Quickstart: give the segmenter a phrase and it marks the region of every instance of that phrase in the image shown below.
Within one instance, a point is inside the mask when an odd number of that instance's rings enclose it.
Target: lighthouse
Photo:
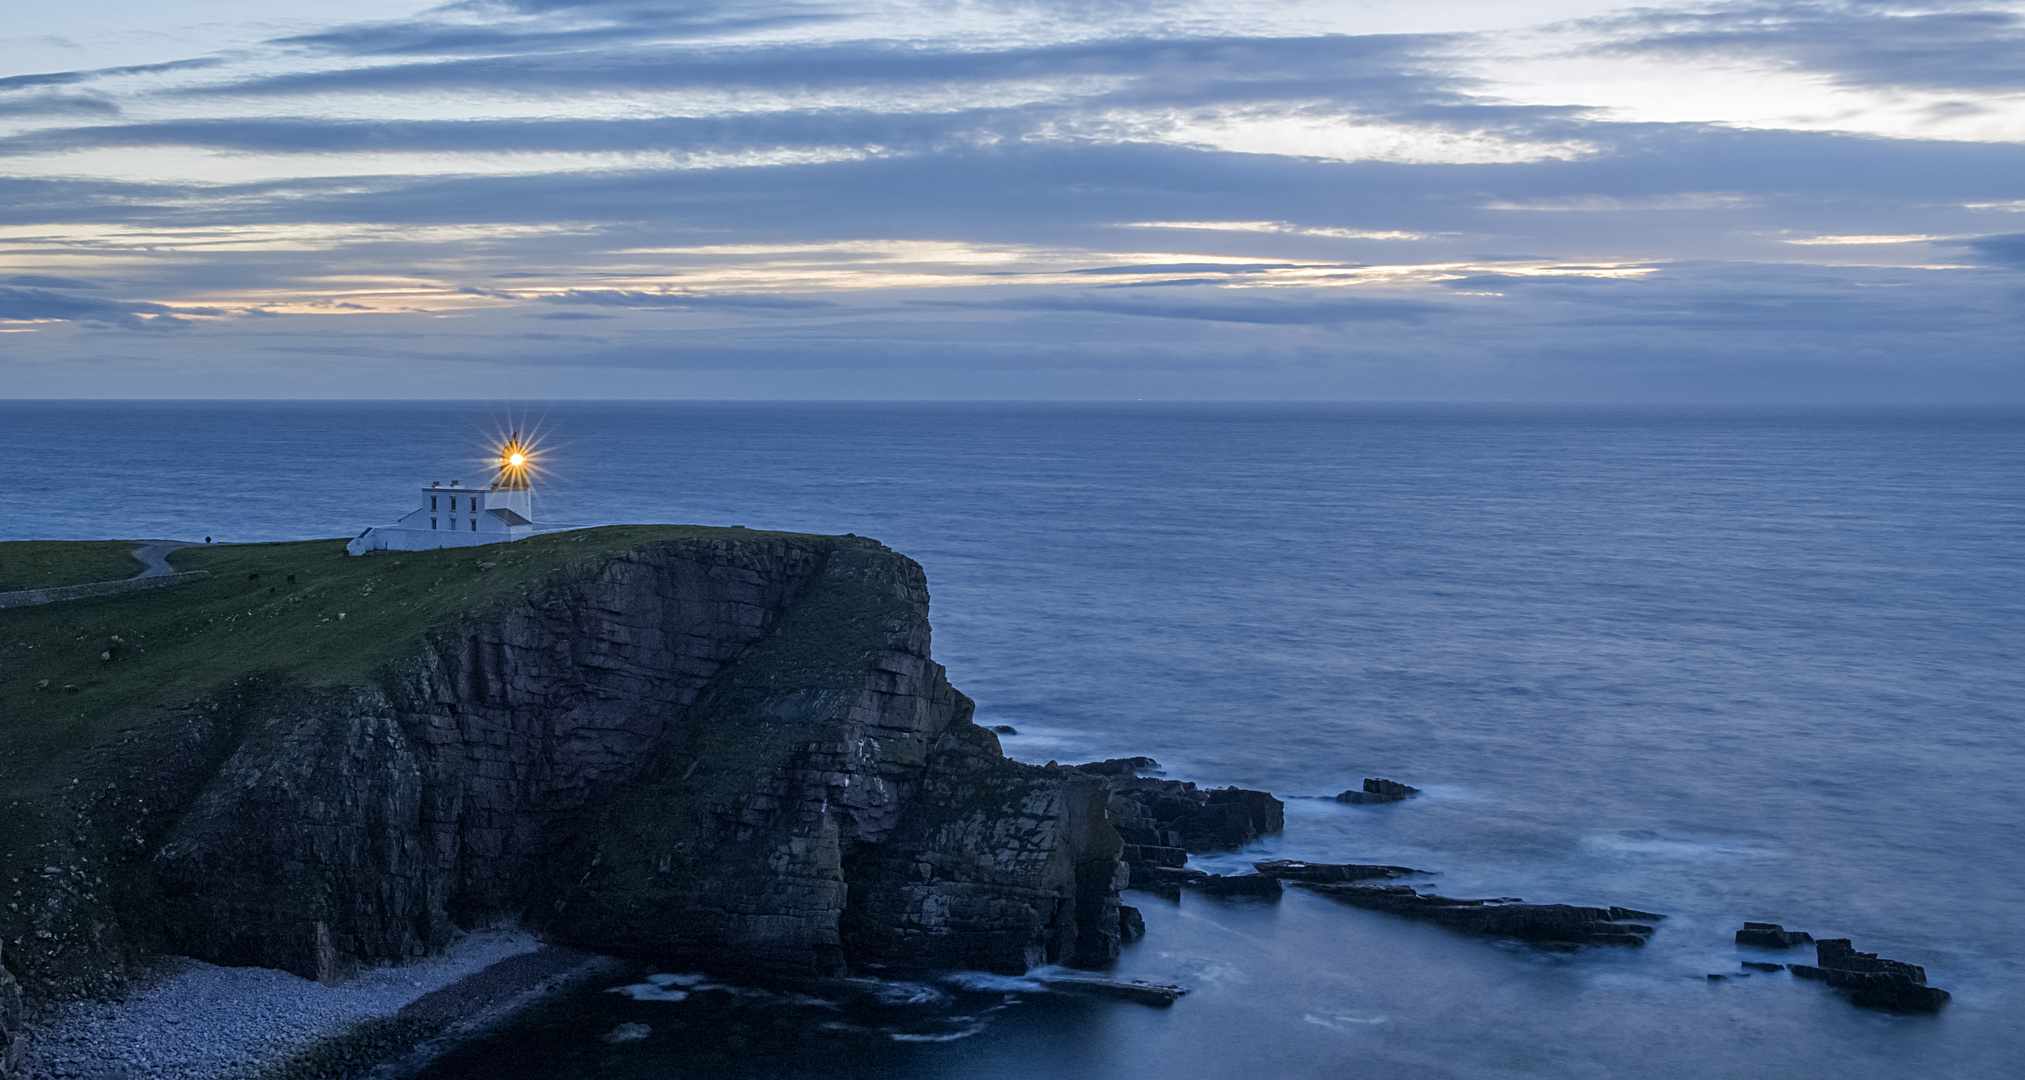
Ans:
[[[494,476],[488,487],[465,487],[460,480],[436,481],[421,489],[421,505],[390,525],[370,527],[348,543],[346,552],[356,556],[372,550],[412,551],[491,544],[523,539],[535,533],[532,515],[530,474],[534,460],[529,447],[516,432],[499,449]]]

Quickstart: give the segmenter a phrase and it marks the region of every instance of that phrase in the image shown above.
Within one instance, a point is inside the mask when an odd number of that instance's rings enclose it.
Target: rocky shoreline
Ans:
[[[553,945],[521,932],[486,931],[459,937],[441,956],[404,965],[359,969],[334,986],[263,968],[223,968],[184,958],[171,958],[116,1000],[74,1003],[43,1011],[29,1030],[43,1034],[9,1074],[28,1080],[332,1080],[407,1080],[462,1043],[508,1023],[526,1010],[595,980],[641,970],[640,963]],[[1282,804],[1268,793],[1138,776],[1159,764],[1148,757],[1049,768],[1103,778],[1110,816],[1125,839],[1114,889],[1132,888],[1177,900],[1182,889],[1215,898],[1277,900],[1287,885],[1354,907],[1438,925],[1470,936],[1502,938],[1548,949],[1643,945],[1665,915],[1625,908],[1525,903],[1517,898],[1455,899],[1392,882],[1433,873],[1399,865],[1318,863],[1292,859],[1257,861],[1251,874],[1219,875],[1186,866],[1189,852],[1237,851],[1282,828]],[[1948,992],[1926,986],[1924,968],[1854,951],[1846,939],[1822,940],[1769,923],[1748,923],[1736,935],[1737,945],[1767,950],[1814,944],[1818,965],[1742,961],[1745,971],[1779,971],[1826,983],[1860,1006],[1903,1012],[1933,1012],[1948,1000]],[[1056,969],[1056,975],[1028,977],[1051,992],[1167,1008],[1186,994],[1186,987],[1109,980],[1097,974]],[[1117,939],[1127,943],[1145,934],[1138,910],[1115,902]]]

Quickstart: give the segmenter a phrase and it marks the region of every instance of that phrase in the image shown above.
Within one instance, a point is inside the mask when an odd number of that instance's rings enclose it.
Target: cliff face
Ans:
[[[1046,961],[1103,961],[1117,952],[1121,843],[1104,810],[1109,793],[1099,777],[1008,762],[930,657],[926,582],[919,566],[869,540],[723,531],[644,542],[612,557],[568,566],[504,601],[434,630],[363,685],[321,687],[251,677],[157,715],[152,729],[174,735],[110,782],[79,787],[74,807],[102,862],[46,881],[30,908],[47,937],[30,932],[7,961],[34,986],[58,987],[144,947],[337,979],[361,962],[417,956],[444,943],[455,927],[512,919],[581,947],[785,974],[836,974],[854,962],[903,967],[973,966],[1013,972]]]
[[[22,1011],[21,993],[17,982],[4,966],[0,966],[0,1076],[12,1076],[17,1069],[25,1052],[25,1042],[19,1037]],[[4,964],[4,945],[0,945],[0,964]]]

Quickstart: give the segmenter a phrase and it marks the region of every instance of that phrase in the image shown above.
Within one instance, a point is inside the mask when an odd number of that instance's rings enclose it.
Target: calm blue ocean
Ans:
[[[1150,930],[1118,972],[1193,988],[1173,1010],[975,994],[935,998],[936,1019],[824,1020],[822,1007],[587,1000],[446,1065],[440,1076],[1273,1077],[2008,1077],[2025,1069],[2025,808],[2025,412],[1242,405],[48,403],[0,402],[0,538],[166,537],[259,540],[349,535],[405,512],[418,481],[481,478],[484,439],[511,426],[537,429],[549,452],[537,510],[549,523],[691,522],[872,535],[925,564],[934,594],[935,652],[987,722],[1016,725],[1007,752],[1035,762],[1149,753],[1175,778],[1265,788],[1290,800],[1287,832],[1250,853],[1197,861],[1215,870],[1266,857],[1399,863],[1442,871],[1444,893],[1630,906],[1669,914],[1649,948],[1545,955],[1331,905],[1294,890],[1277,906],[1139,898]],[[1706,973],[1738,971],[1731,934],[1744,919],[1774,921],[1924,966],[1956,1000],[1935,1018],[1870,1014],[1782,973],[1710,983]],[[1325,798],[1368,775],[1410,782],[1426,794],[1390,807],[1341,806]],[[620,1017],[652,1023],[656,1036],[615,1048],[596,1041]]]

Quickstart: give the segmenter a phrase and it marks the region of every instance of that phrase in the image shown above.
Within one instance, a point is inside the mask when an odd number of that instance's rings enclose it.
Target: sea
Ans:
[[[1296,889],[1276,903],[1126,894],[1148,924],[1112,974],[1187,987],[1172,1009],[1063,996],[1032,979],[953,975],[794,992],[663,971],[659,996],[586,990],[439,1061],[430,1080],[629,1078],[1541,1078],[2000,1078],[2025,1070],[2025,410],[2014,408],[1603,407],[1346,404],[12,402],[0,402],[0,539],[124,537],[253,541],[348,536],[410,510],[419,484],[485,479],[486,446],[515,430],[540,443],[537,515],[545,525],[682,522],[874,536],[927,568],[936,655],[1013,756],[1033,763],[1150,755],[1165,777],[1269,790],[1287,801],[1286,830],[1243,852],[1195,858],[1222,873],[1271,857],[1414,866],[1444,895],[1629,907],[1666,914],[1648,947],[1545,952],[1339,906]],[[1744,920],[1775,922],[1923,966],[1954,1001],[1936,1016],[1870,1012],[1784,972],[1744,973],[1740,960],[1812,961],[1734,945]],[[1422,794],[1381,807],[1334,802],[1368,776],[1407,782]]]

